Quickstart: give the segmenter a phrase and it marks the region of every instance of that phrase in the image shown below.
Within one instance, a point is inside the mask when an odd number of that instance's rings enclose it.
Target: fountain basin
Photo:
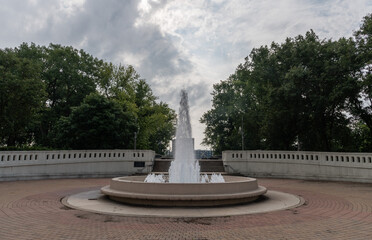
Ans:
[[[218,206],[245,203],[254,201],[267,192],[266,188],[258,185],[257,180],[253,178],[234,176],[224,176],[226,182],[222,183],[152,183],[144,182],[145,176],[129,176],[127,177],[119,177],[111,179],[110,185],[102,188],[101,192],[106,195],[112,200],[129,204],[152,206],[202,207],[209,206]]]

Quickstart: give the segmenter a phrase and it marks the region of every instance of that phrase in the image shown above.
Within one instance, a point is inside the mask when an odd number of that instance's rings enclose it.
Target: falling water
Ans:
[[[198,161],[194,157],[194,147],[189,113],[188,98],[187,92],[183,89],[181,92],[181,97],[177,128],[176,135],[176,140],[175,159],[171,163],[169,170],[169,175],[168,182],[173,183],[214,183],[225,182],[223,177],[220,173],[218,174],[213,173],[209,178],[207,174],[200,175],[200,166]],[[157,175],[151,173],[146,177],[145,182],[162,183],[166,183],[166,177],[162,174]]]
[[[181,97],[177,128],[176,135],[176,140],[175,159],[171,163],[169,170],[169,182],[174,183],[196,183],[200,182],[200,168],[199,163],[194,157],[194,150],[193,143],[191,126],[189,113],[188,98],[187,92],[183,89],[181,92]]]
[[[151,174],[148,174],[144,181],[144,182],[159,183],[164,183],[166,181],[163,174],[158,174],[158,175],[153,173],[149,173]]]

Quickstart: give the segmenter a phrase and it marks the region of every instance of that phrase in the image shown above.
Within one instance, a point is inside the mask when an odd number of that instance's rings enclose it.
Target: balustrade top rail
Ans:
[[[372,153],[359,153],[337,152],[318,152],[286,151],[265,151],[256,150],[252,151],[223,151],[223,160],[226,161],[284,161],[305,161],[317,163],[325,163],[332,164],[343,163],[368,164],[372,165]]]
[[[58,151],[57,150],[53,151],[0,151],[0,166],[11,165],[28,164],[32,162],[42,162],[44,163],[49,162],[54,163],[58,162],[81,161],[107,161],[118,160],[149,161],[153,161],[155,156],[155,152],[150,150],[62,150]]]

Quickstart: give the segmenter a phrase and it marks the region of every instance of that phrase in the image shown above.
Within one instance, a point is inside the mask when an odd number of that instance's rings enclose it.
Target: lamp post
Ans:
[[[137,132],[135,132],[134,135],[134,150],[136,150],[136,146],[137,136]]]
[[[138,125],[137,120],[137,118],[135,118],[135,123],[138,128],[137,129],[134,133],[134,150],[136,150],[137,138],[138,133],[140,128]]]
[[[241,131],[242,145],[242,151],[244,151],[244,138],[243,123],[243,115],[242,113],[241,120]]]
[[[243,119],[244,115],[244,112],[236,107],[235,105],[234,107],[241,115],[241,125],[240,129],[241,135],[241,142],[242,140],[241,145],[243,152],[244,150],[244,133],[243,129],[244,117]]]

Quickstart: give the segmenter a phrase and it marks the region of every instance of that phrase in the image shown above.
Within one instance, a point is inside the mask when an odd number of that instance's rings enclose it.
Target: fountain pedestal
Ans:
[[[158,206],[196,207],[217,206],[229,205],[250,202],[254,201],[267,192],[266,188],[258,185],[256,179],[252,178],[233,176],[225,176],[225,183],[152,183],[144,182],[145,176],[130,176],[128,177],[120,177],[112,179],[110,185],[102,188],[101,192],[106,195],[112,200],[135,205]]]

